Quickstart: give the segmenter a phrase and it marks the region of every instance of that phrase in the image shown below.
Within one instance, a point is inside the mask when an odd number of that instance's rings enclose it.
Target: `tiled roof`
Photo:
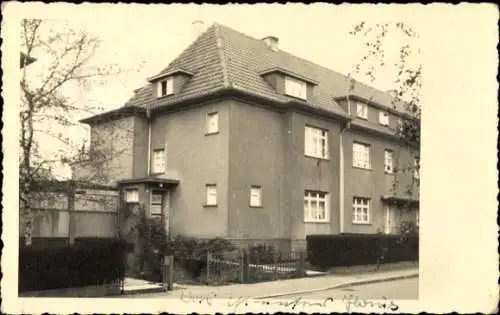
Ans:
[[[283,51],[273,51],[267,48],[264,42],[219,24],[213,24],[173,61],[155,76],[159,76],[177,69],[182,69],[193,74],[192,78],[186,83],[181,93],[157,99],[152,91],[151,83],[136,91],[135,95],[124,106],[136,106],[156,108],[166,106],[188,98],[210,94],[225,88],[232,88],[280,102],[285,102],[294,99],[278,93],[261,76],[262,72],[270,69],[277,68],[292,72],[315,81],[317,84],[314,88],[313,95],[308,102],[310,106],[328,110],[335,113],[346,113],[333,98],[352,94],[367,99],[386,107],[393,108],[391,95],[360,83],[355,84],[353,91],[349,92],[349,79],[344,75]]]

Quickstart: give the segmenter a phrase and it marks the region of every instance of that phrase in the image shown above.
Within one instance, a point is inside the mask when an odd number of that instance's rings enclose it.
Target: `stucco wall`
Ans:
[[[166,176],[180,179],[180,184],[172,190],[170,206],[170,228],[172,232],[188,236],[205,237],[225,237],[227,233],[227,220],[228,202],[227,198],[228,184],[229,110],[229,102],[218,102],[173,113],[167,113],[157,118],[152,122],[151,149],[163,148],[167,142],[167,171]],[[215,111],[219,113],[219,133],[206,136],[206,115]],[[216,184],[218,204],[216,207],[205,207],[205,184]]]
[[[340,126],[333,121],[294,112],[286,115],[287,135],[286,164],[285,171],[287,192],[285,209],[290,213],[290,240],[303,240],[307,234],[321,234],[338,233],[339,229],[339,140]],[[305,190],[325,191],[329,193],[329,222],[323,223],[304,223],[304,194]],[[304,156],[305,130],[306,125],[328,130],[328,140],[329,156],[327,160]]]
[[[282,131],[283,116],[279,113],[265,108],[235,100],[231,102],[230,119],[229,194],[228,235],[233,238],[265,239],[286,238],[283,218],[286,212],[283,206],[284,147],[284,135]],[[260,186],[262,190],[262,208],[250,207],[250,189],[252,185]]]
[[[133,171],[134,128],[136,117],[125,117],[116,120],[95,124],[91,126],[90,133],[90,150],[96,152],[101,157],[88,162],[73,166],[73,179],[108,185],[114,185],[119,180],[132,177]]]
[[[345,163],[345,197],[344,201],[345,217],[345,231],[355,233],[375,233],[383,230],[385,222],[385,205],[380,198],[384,195],[396,195],[410,197],[406,193],[406,188],[413,182],[413,177],[412,172],[389,174],[384,173],[384,152],[386,149],[393,150],[394,166],[398,168],[405,166],[413,165],[413,159],[409,151],[403,148],[391,141],[357,132],[346,131],[343,138]],[[370,209],[371,220],[370,224],[352,224],[353,214],[352,204],[354,196],[360,197],[371,198]],[[370,151],[371,169],[361,169],[352,166],[352,148],[354,140],[355,141],[370,145]],[[395,179],[398,181],[393,191],[393,184]],[[418,190],[417,185],[413,189],[416,193]]]

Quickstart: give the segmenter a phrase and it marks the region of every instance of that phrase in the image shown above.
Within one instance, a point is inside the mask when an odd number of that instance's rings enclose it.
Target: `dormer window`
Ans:
[[[356,113],[357,117],[364,119],[368,119],[368,107],[366,103],[361,102],[357,102],[357,104]]]
[[[171,77],[164,79],[157,82],[157,97],[161,97],[173,94],[173,78]]]
[[[388,126],[389,124],[389,114],[385,111],[381,110],[379,113],[379,122],[381,125]]]
[[[305,100],[307,99],[307,84],[306,82],[289,76],[285,76],[285,94],[298,98]]]

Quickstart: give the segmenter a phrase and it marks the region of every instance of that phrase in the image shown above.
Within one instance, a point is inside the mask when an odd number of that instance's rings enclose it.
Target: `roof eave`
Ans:
[[[79,120],[80,123],[89,124],[105,121],[114,120],[118,118],[128,117],[133,115],[144,116],[145,118],[146,113],[146,109],[142,107],[134,106],[126,106],[113,110],[109,111]]]
[[[313,85],[318,85],[319,83],[318,81],[293,72],[282,68],[280,67],[273,67],[262,71],[258,73],[258,74],[262,76],[273,73],[278,72],[282,73],[289,76],[302,80],[309,83]]]
[[[154,82],[163,78],[176,74],[183,74],[188,76],[192,76],[194,75],[193,73],[186,70],[180,69],[176,69],[170,71],[153,76],[147,79],[148,82]]]

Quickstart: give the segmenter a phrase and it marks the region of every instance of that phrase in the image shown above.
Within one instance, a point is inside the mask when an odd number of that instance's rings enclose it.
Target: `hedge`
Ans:
[[[19,292],[88,286],[114,283],[124,277],[126,244],[124,241],[116,239],[76,239],[74,244],[45,247],[37,246],[20,246],[19,251]]]
[[[418,261],[419,247],[419,242],[418,235],[393,235],[371,234],[340,234],[336,235],[308,235],[306,238],[307,244],[308,260],[311,265],[324,268],[342,266],[365,265],[406,261]]]

